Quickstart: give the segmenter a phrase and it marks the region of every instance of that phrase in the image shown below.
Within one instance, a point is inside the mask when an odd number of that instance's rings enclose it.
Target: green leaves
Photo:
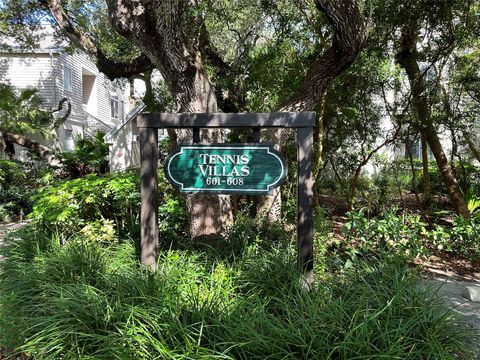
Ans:
[[[0,248],[3,257],[0,274],[0,341],[2,345],[21,350],[36,358],[49,359],[272,359],[370,359],[377,358],[400,359],[452,359],[466,353],[468,334],[464,326],[432,291],[419,286],[414,273],[408,266],[397,259],[363,262],[353,270],[340,274],[330,274],[308,291],[301,288],[299,274],[292,270],[295,259],[290,241],[286,241],[265,251],[258,242],[256,248],[242,253],[233,262],[217,256],[208,248],[203,254],[196,251],[165,251],[160,254],[158,270],[154,273],[137,265],[134,242],[102,245],[79,237],[63,246],[59,245],[59,239],[36,228],[27,228]]]
[[[49,137],[49,127],[51,119],[51,113],[38,108],[42,105],[42,100],[37,90],[33,89],[17,90],[11,85],[0,83],[0,132],[10,132],[16,134],[24,135],[28,133],[40,134],[45,137]]]
[[[65,239],[89,223],[101,219],[112,220],[115,224],[117,232],[128,232],[138,220],[138,209],[140,200],[138,175],[131,173],[120,173],[104,177],[91,175],[83,178],[65,181],[40,189],[34,199],[34,203],[32,217],[34,221],[43,224],[48,227],[56,227]]]
[[[464,197],[467,205],[468,211],[469,209],[470,214],[474,214],[476,212],[480,209],[480,197],[479,195],[478,197],[473,188],[469,188]]]
[[[108,171],[108,165],[109,145],[104,142],[104,132],[98,131],[92,139],[77,137],[75,144],[75,149],[71,152],[66,152],[58,153],[57,156],[65,173],[64,177],[76,178],[82,176],[93,173],[104,174]]]
[[[397,254],[410,259],[426,254],[426,248],[424,242],[426,231],[426,224],[422,222],[419,215],[409,214],[396,215],[397,208],[391,208],[383,213],[381,217],[368,219],[362,210],[358,211],[351,211],[347,213],[347,221],[344,227],[344,233],[348,241],[356,243],[356,247],[364,252],[375,252],[388,255]]]

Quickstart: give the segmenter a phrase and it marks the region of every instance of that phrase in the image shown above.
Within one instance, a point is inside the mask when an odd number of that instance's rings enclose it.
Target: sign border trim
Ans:
[[[169,180],[179,185],[181,192],[194,193],[219,193],[227,195],[230,194],[247,194],[253,192],[263,195],[271,194],[273,189],[281,185],[288,175],[287,167],[286,164],[281,157],[276,154],[277,152],[271,144],[249,144],[235,143],[236,146],[231,146],[235,144],[217,144],[179,145],[173,155],[168,157],[166,166],[163,167],[167,169],[165,173]],[[177,156],[183,154],[183,149],[197,149],[202,147],[208,149],[240,149],[242,148],[254,150],[253,149],[267,150],[267,155],[273,155],[280,163],[282,169],[281,174],[285,175],[277,178],[274,183],[268,184],[267,189],[227,189],[221,188],[209,189],[189,188],[185,188],[183,183],[177,181],[171,176],[170,167],[171,161]]]

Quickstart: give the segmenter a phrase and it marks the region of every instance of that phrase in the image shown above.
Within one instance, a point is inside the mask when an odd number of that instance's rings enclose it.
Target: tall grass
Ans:
[[[227,256],[210,256],[209,250],[166,251],[160,255],[158,272],[153,273],[137,266],[134,243],[128,242],[106,246],[77,237],[62,245],[55,236],[30,228],[8,239],[1,250],[6,259],[1,262],[0,315],[0,344],[26,353],[37,359],[323,359],[451,359],[465,356],[467,334],[461,324],[434,294],[417,286],[415,276],[403,263],[395,261],[365,263],[348,273],[336,276],[323,276],[310,292],[303,289],[294,270],[295,261],[293,245],[281,241],[264,248],[255,240],[233,259]]]

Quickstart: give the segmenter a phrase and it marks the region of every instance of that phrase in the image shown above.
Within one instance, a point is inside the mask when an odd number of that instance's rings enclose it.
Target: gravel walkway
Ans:
[[[454,311],[464,316],[468,324],[470,324],[476,336],[472,345],[475,349],[475,354],[474,359],[480,360],[480,279],[477,277],[469,277],[454,275],[439,270],[431,271],[425,282],[427,286],[433,286],[434,289],[438,289],[438,294],[446,299],[453,307]]]

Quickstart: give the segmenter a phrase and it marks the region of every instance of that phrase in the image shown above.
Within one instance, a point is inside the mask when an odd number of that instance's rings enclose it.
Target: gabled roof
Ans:
[[[123,119],[117,123],[115,127],[108,132],[104,137],[105,144],[106,143],[111,144],[114,142],[113,139],[116,134],[128,123],[132,121],[138,114],[144,110],[146,106],[143,102],[144,101],[140,101],[135,107],[131,109]]]

